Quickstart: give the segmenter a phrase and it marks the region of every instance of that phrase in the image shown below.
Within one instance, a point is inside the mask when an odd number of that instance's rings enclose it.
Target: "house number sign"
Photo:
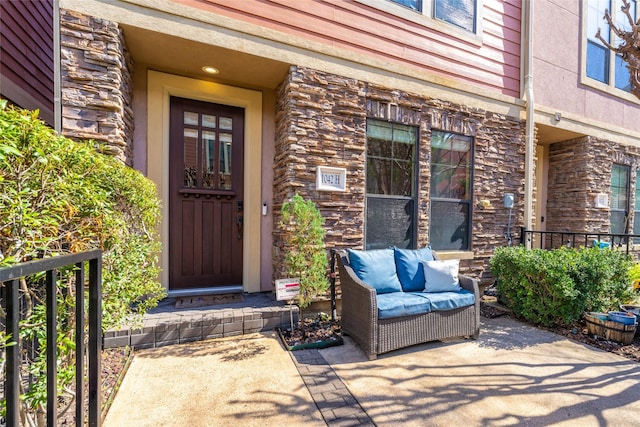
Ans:
[[[317,166],[317,173],[316,188],[320,191],[346,191],[346,168],[335,168],[333,167]]]

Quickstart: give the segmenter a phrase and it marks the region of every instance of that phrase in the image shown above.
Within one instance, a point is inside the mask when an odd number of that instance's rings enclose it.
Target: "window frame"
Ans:
[[[433,129],[431,133],[430,144],[430,159],[429,163],[430,177],[429,199],[430,203],[429,212],[429,228],[428,232],[429,238],[429,243],[435,251],[444,252],[469,252],[473,251],[473,244],[472,233],[473,225],[474,173],[474,169],[475,137],[455,132],[437,129]],[[469,180],[468,185],[468,194],[466,199],[462,199],[447,197],[435,197],[431,189],[434,171],[433,150],[433,133],[438,133],[456,135],[469,140],[469,158],[467,176]],[[432,237],[432,230],[435,224],[433,210],[434,201],[439,204],[446,203],[454,204],[458,205],[463,204],[467,206],[468,217],[466,223],[466,233],[467,247],[455,249],[445,249],[439,248],[434,243]]]
[[[636,104],[640,103],[639,99],[629,92],[616,86],[617,77],[616,64],[620,55],[610,50],[595,39],[595,34],[590,34],[589,27],[589,6],[590,0],[587,0],[582,3],[582,20],[581,22],[583,35],[582,39],[581,78],[581,84],[607,93],[612,95],[632,102]],[[587,56],[589,44],[595,44],[606,49],[607,53],[606,75],[606,82],[602,82],[594,78],[587,76],[588,54]],[[610,0],[611,11],[619,11],[622,4],[620,0]],[[618,43],[616,35],[610,27],[609,32],[609,42],[614,46]],[[635,19],[640,18],[640,2],[637,0],[629,0],[635,2]],[[612,17],[614,25],[619,14],[616,12]],[[601,22],[604,18],[604,16],[596,18],[597,22]],[[604,25],[598,25],[601,30]],[[623,63],[625,67],[627,63]]]
[[[435,17],[434,8],[434,0],[422,0],[422,10],[418,11],[402,5],[391,0],[355,0],[355,1],[423,26],[466,41],[479,46],[482,45],[482,24],[483,20],[482,15],[484,0],[475,0],[474,32],[470,32],[456,25]]]
[[[368,242],[369,228],[368,220],[369,214],[369,198],[376,199],[401,200],[412,201],[413,207],[411,214],[412,218],[410,241],[409,247],[413,249],[417,248],[418,232],[418,205],[419,183],[420,132],[420,126],[395,122],[373,117],[366,117],[366,123],[367,129],[366,136],[365,159],[365,196],[364,219],[364,228],[363,241],[365,249],[375,249],[369,246],[377,242],[372,243]],[[392,127],[397,126],[412,128],[415,133],[415,143],[413,157],[412,177],[411,188],[411,195],[371,193],[368,192],[369,166],[369,136],[368,131],[370,122],[377,122],[391,125]],[[379,156],[373,156],[377,159]]]
[[[633,215],[632,234],[636,235],[640,235],[640,168],[635,168],[635,186],[634,190],[633,211]],[[634,244],[640,244],[640,238],[634,238],[633,241]]]

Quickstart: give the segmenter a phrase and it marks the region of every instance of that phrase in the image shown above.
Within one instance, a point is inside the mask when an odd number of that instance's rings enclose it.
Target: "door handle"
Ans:
[[[241,240],[243,235],[243,217],[242,215],[238,215],[236,220],[238,233],[238,239]]]

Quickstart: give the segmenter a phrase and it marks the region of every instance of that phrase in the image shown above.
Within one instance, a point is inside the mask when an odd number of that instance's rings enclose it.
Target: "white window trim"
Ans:
[[[589,36],[595,36],[587,34],[588,28],[588,22],[587,18],[588,10],[588,1],[583,1],[582,5],[581,34],[582,32],[581,65],[580,83],[586,86],[636,104],[640,104],[640,99],[630,93],[616,87],[615,84],[615,60],[616,55],[613,51],[609,56],[609,68],[610,72],[609,79],[610,83],[604,83],[587,76],[587,41]],[[612,11],[619,11],[619,0],[612,0]],[[611,40],[613,46],[617,43],[615,34],[611,31]],[[636,15],[640,14],[640,10],[637,10]],[[640,9],[640,3],[636,7]]]
[[[423,0],[423,8],[422,12],[412,10],[390,0],[355,0],[355,1],[404,19],[418,24],[442,33],[450,35],[478,46],[482,45],[482,22],[483,0],[476,0],[475,33],[470,32],[451,24],[436,18],[433,15],[433,0]]]

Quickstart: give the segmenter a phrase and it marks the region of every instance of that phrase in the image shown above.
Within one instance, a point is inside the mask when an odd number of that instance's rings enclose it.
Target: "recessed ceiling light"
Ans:
[[[218,74],[219,72],[220,71],[216,68],[212,66],[206,66],[202,67],[202,69],[203,71],[209,74]]]

